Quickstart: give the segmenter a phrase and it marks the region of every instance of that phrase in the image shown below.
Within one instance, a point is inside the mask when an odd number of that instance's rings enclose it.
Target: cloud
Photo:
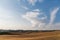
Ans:
[[[46,23],[47,17],[43,12],[40,11],[42,10],[37,9],[27,12],[25,13],[27,14],[22,15],[22,17],[28,20],[31,24],[31,26],[26,28],[30,29],[35,30],[33,29],[38,30],[56,30],[60,29],[60,23],[55,23],[53,24],[54,21],[57,13],[59,10],[59,8],[54,8],[51,12],[50,18],[50,22],[48,24]],[[43,15],[42,17],[37,17],[40,16]]]
[[[51,12],[50,19],[50,23],[48,24],[52,24],[54,22],[56,15],[59,10],[59,8],[54,8]]]
[[[38,1],[36,0],[26,0],[30,3],[28,4],[36,5],[34,4]]]
[[[45,29],[47,30],[51,30],[60,29],[59,27],[60,25],[59,26],[60,22],[59,24],[57,23],[53,24],[53,23],[55,19],[56,15],[60,8],[57,7],[53,9],[50,13],[50,22],[47,24]]]
[[[25,6],[21,6],[23,9],[28,10],[29,8]]]
[[[26,0],[30,3],[29,4],[35,5],[35,4],[37,1],[41,3],[45,0]]]
[[[41,3],[45,0],[39,0],[40,4]]]
[[[48,23],[45,27],[45,30],[60,30],[60,23],[54,23],[56,24],[52,24],[48,25]]]
[[[44,16],[40,18],[38,18],[38,15],[45,15],[42,13],[40,14],[40,10],[38,9],[36,9],[29,12],[26,12],[26,14],[21,16],[26,19],[32,24],[32,28],[35,29],[40,29],[38,28],[42,29],[46,24],[46,23],[42,21],[48,18],[44,18],[46,17]]]
[[[41,11],[39,9],[36,9],[32,11],[39,12]]]

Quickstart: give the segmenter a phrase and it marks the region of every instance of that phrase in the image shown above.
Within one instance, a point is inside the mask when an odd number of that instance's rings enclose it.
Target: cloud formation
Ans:
[[[50,15],[51,13],[50,18],[50,22],[48,24],[45,22],[47,19],[47,17],[48,16],[44,15],[43,11],[41,14],[41,10],[37,9],[33,10],[29,12],[26,12],[26,14],[21,16],[26,19],[32,24],[32,28],[36,30],[55,30],[60,29],[60,23],[57,23],[53,24],[54,21],[57,13],[59,10],[59,8],[55,8],[51,11]],[[37,17],[40,16],[43,15],[42,17]]]
[[[29,8],[25,6],[21,6],[23,9],[28,10]]]
[[[53,9],[50,13],[50,21],[46,26],[46,30],[51,30],[60,29],[59,27],[60,25],[59,26],[60,23],[57,23],[53,24],[55,19],[56,15],[60,8],[57,7]]]
[[[50,23],[48,24],[52,24],[54,22],[56,15],[59,10],[59,8],[55,8],[51,11],[50,15],[51,13],[50,18]]]
[[[30,3],[28,4],[36,5],[34,4],[38,1],[36,0],[26,0]]]
[[[35,5],[35,4],[37,1],[41,3],[45,0],[26,0],[30,3],[29,4]]]
[[[48,18],[45,16],[44,16],[40,18],[38,18],[38,15],[44,15],[42,12],[41,14],[39,9],[34,9],[36,10],[33,10],[29,12],[28,12],[24,15],[21,16],[26,19],[32,24],[32,28],[35,29],[40,29],[38,28],[42,29],[46,24],[46,23],[42,21]]]

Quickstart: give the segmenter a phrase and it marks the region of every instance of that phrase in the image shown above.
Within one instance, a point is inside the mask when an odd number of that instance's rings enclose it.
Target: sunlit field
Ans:
[[[21,33],[16,32],[18,33],[11,32],[9,35],[0,35],[0,40],[60,40],[60,31],[53,31],[49,32],[30,32],[32,33],[27,32],[23,33],[24,32]],[[10,35],[11,33],[12,35]],[[13,35],[13,34],[14,34],[15,35]]]

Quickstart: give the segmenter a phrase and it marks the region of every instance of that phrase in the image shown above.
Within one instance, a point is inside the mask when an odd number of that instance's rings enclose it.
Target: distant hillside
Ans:
[[[31,33],[40,32],[49,32],[60,31],[58,30],[0,30],[0,35],[6,35],[4,34],[9,35],[16,35],[17,34],[18,35],[23,33],[27,33],[27,34]]]

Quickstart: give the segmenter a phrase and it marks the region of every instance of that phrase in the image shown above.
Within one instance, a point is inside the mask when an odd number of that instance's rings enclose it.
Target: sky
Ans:
[[[60,0],[0,0],[0,29],[11,30],[60,30]]]

